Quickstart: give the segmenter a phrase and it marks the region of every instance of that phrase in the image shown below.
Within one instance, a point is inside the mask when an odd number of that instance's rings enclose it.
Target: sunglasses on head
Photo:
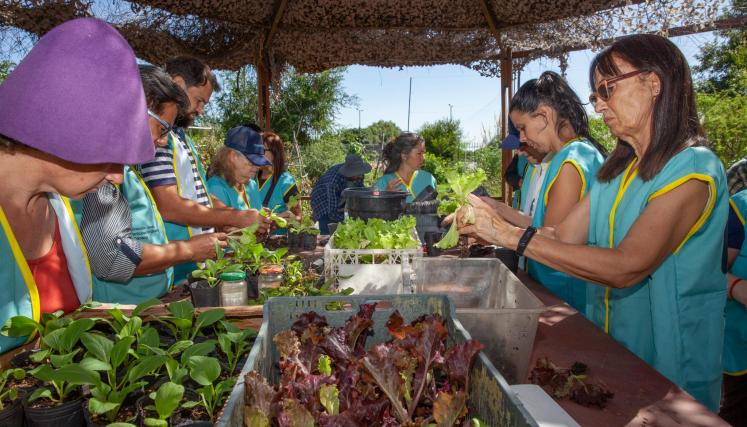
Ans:
[[[167,135],[171,132],[172,128],[172,127],[169,123],[164,120],[159,116],[153,112],[149,110],[148,111],[148,115],[152,118],[158,122],[162,129],[159,135],[159,139]]]
[[[606,102],[611,98],[614,88],[613,84],[620,81],[637,75],[644,72],[643,70],[638,70],[623,74],[604,80],[599,84],[594,92],[589,96],[589,100],[592,106],[596,107],[597,101],[600,99]]]

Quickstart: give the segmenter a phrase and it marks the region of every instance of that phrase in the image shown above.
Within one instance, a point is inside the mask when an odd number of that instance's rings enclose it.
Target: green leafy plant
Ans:
[[[464,219],[466,223],[474,222],[474,210],[469,203],[469,195],[479,187],[486,179],[486,173],[481,169],[476,169],[475,171],[461,174],[454,170],[446,172],[446,178],[447,182],[438,185],[438,197],[441,202],[438,209],[438,215],[444,215],[455,214],[464,208]],[[448,232],[435,246],[441,249],[445,249],[452,248],[458,244],[459,236],[455,219],[452,223]]]
[[[10,369],[6,369],[0,372],[0,411],[5,410],[4,401],[9,403],[15,401],[18,396],[18,389],[13,387],[5,388],[11,378],[17,380],[23,380],[27,374],[23,369],[17,368],[12,368]]]
[[[217,359],[211,357],[201,356],[195,356],[190,359],[190,377],[202,387],[196,391],[200,397],[200,401],[192,401],[186,402],[183,406],[186,408],[190,408],[200,405],[204,407],[210,416],[211,421],[214,421],[214,414],[223,402],[225,398],[230,392],[235,383],[235,379],[231,378],[217,382],[221,373],[221,368]]]
[[[218,334],[218,343],[221,350],[227,358],[228,366],[228,374],[232,376],[237,367],[238,362],[243,355],[251,349],[250,338],[256,337],[257,331],[251,328],[241,329],[229,322],[223,321],[222,323],[226,332]]]
[[[99,380],[97,373],[83,367],[76,363],[69,363],[55,369],[48,365],[41,365],[28,372],[34,377],[46,383],[47,385],[36,389],[29,398],[29,402],[33,402],[38,399],[45,398],[57,404],[61,404],[67,401],[67,399],[73,392],[78,391],[79,386],[86,385],[95,385]]]
[[[132,347],[136,340],[134,336],[127,336],[119,339],[115,342],[103,336],[96,334],[86,333],[81,336],[81,341],[87,350],[86,356],[80,363],[81,367],[99,373],[99,380],[90,389],[91,397],[88,401],[88,408],[92,414],[102,416],[109,422],[115,421],[122,404],[129,394],[147,384],[142,378],[158,371],[165,361],[163,356],[153,355],[135,359],[132,351]],[[118,375],[121,369],[128,371],[125,375]]]
[[[263,209],[262,209],[259,214],[269,219],[274,222],[280,228],[286,228],[288,224],[285,218],[280,217],[274,210]]]
[[[283,257],[287,254],[289,248],[279,248],[275,251],[266,249],[262,252],[262,258],[265,263],[270,264],[281,265]]]
[[[154,401],[153,405],[145,406],[147,410],[154,411],[158,414],[158,418],[146,417],[143,422],[145,426],[156,427],[167,427],[169,424],[169,420],[179,405],[184,395],[184,386],[170,382],[166,382],[160,386],[156,392],[151,393],[150,398]]]
[[[317,235],[320,233],[319,229],[315,227],[315,223],[311,217],[307,216],[303,216],[300,222],[296,218],[292,217],[288,219],[288,227],[290,232],[298,234],[304,234]]]
[[[260,289],[258,298],[249,301],[249,305],[259,305],[264,304],[270,297],[289,296],[316,296],[349,295],[355,291],[351,288],[346,288],[341,290],[337,290],[332,281],[325,281],[318,286],[320,275],[310,271],[304,272],[303,262],[294,261],[287,264],[285,267],[283,283],[278,288],[268,288]]]
[[[200,334],[203,329],[216,323],[225,318],[225,311],[221,308],[213,309],[201,312],[195,318],[195,309],[190,301],[180,301],[169,304],[166,308],[171,315],[159,317],[157,320],[166,326],[177,340],[184,340],[193,341]]]
[[[220,279],[220,275],[225,272],[235,272],[242,271],[241,265],[235,263],[230,259],[225,257],[223,250],[216,241],[215,246],[216,260],[207,260],[196,270],[192,271],[192,277],[207,281],[210,287],[215,287]]]
[[[415,217],[407,215],[393,221],[387,221],[377,218],[373,218],[366,221],[358,219],[350,218],[339,224],[333,236],[334,247],[338,249],[416,249],[421,244],[414,233],[416,222]]]

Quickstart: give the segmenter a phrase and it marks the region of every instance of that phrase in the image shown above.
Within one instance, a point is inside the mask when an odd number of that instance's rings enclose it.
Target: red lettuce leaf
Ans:
[[[286,398],[282,403],[282,408],[278,416],[278,424],[282,427],[314,427],[315,425],[313,416],[298,400]]]
[[[409,421],[410,417],[404,407],[402,401],[402,379],[394,361],[403,356],[402,350],[396,347],[389,346],[386,344],[380,344],[373,347],[362,360],[363,365],[379,386],[390,401],[396,417],[401,422]]]
[[[362,304],[359,308],[357,315],[350,317],[346,322],[343,328],[348,346],[352,349],[354,354],[361,355],[365,352],[365,343],[369,334],[372,333],[371,328],[373,325],[372,317],[376,306],[375,302],[374,304]]]
[[[457,422],[466,412],[467,393],[460,391],[453,394],[443,392],[438,395],[436,400],[433,403],[433,417],[435,420],[438,427],[453,427]]]
[[[485,347],[479,341],[470,340],[460,344],[452,346],[447,352],[445,356],[445,368],[452,386],[458,385],[461,390],[468,390],[469,386],[469,374],[476,355]]]

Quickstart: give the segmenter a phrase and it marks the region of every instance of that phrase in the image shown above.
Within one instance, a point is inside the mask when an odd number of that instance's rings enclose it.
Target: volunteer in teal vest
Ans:
[[[535,206],[527,213],[496,201],[490,202],[499,214],[509,222],[520,227],[553,227],[562,222],[573,208],[584,196],[594,184],[596,173],[603,163],[605,150],[591,137],[584,105],[565,80],[556,73],[546,70],[539,78],[530,80],[522,85],[511,100],[510,109],[511,120],[519,132],[520,141],[533,149],[546,154],[543,160],[543,173],[535,178],[543,180],[527,191],[527,199]],[[586,287],[585,282],[530,259],[528,263],[528,271],[531,277],[583,314],[586,308]]]
[[[209,195],[204,168],[194,143],[185,131],[203,111],[214,90],[219,91],[220,87],[213,72],[207,65],[195,58],[186,56],[174,57],[166,63],[165,69],[185,92],[191,104],[187,112],[177,117],[175,129],[169,134],[167,147],[158,147],[154,158],[139,166],[142,176],[149,188],[164,220],[167,236],[170,241],[186,240],[193,236],[218,230],[222,231],[232,228],[243,228],[255,223],[259,224],[257,234],[264,236],[269,228],[269,220],[259,215],[256,209],[242,210],[231,209],[217,199]],[[181,282],[197,267],[193,261],[176,265],[174,271],[175,282]]]
[[[292,198],[298,196],[299,192],[295,178],[288,172],[283,141],[278,135],[272,132],[264,132],[263,137],[265,153],[271,164],[261,169],[257,176],[257,182],[263,207],[274,211],[284,217],[296,216],[300,222],[301,210],[300,201],[293,206],[288,205]]]
[[[747,425],[747,241],[745,237],[747,233],[747,190],[742,190],[730,198],[730,209],[728,223],[728,263],[729,267],[726,309],[726,324],[724,342],[724,370],[721,407],[719,415],[725,420],[733,425]]]
[[[87,253],[68,198],[78,199],[106,182],[122,183],[123,164],[137,163],[153,157],[154,149],[149,136],[147,108],[133,51],[121,35],[105,22],[88,17],[69,21],[46,33],[0,86],[0,199],[0,281],[6,290],[0,294],[0,323],[4,324],[11,316],[22,315],[39,321],[41,314],[62,310],[69,313],[91,299],[92,278]],[[23,343],[27,339],[0,336],[0,352],[5,352]]]
[[[511,206],[515,209],[520,209],[521,205],[522,196],[522,190],[524,186],[525,178],[529,178],[531,174],[533,167],[524,155],[518,152],[517,157],[517,166],[519,178],[519,186],[514,191],[512,197],[512,202]]]
[[[461,232],[506,247],[514,247],[521,254],[565,273],[588,281],[587,316],[603,330],[713,411],[719,408],[727,285],[724,267],[724,238],[728,209],[725,174],[719,159],[707,148],[697,113],[689,68],[683,55],[670,40],[656,35],[635,35],[621,38],[596,56],[590,68],[591,102],[619,142],[597,174],[597,180],[582,201],[556,227],[529,227],[524,229],[510,225],[479,199],[470,198],[476,208],[474,224],[466,224],[459,218]]]
[[[149,190],[137,168],[132,166],[124,166],[124,182],[119,185],[105,184],[96,191],[85,196],[79,206],[79,223],[94,275],[93,299],[100,302],[130,304],[137,304],[153,298],[159,298],[168,292],[173,284],[173,265],[190,261],[201,261],[215,257],[214,243],[225,245],[225,236],[213,233],[202,234],[183,241],[169,242],[163,221]],[[139,69],[148,107],[151,140],[155,147],[164,146],[178,111],[186,109],[189,101],[184,93],[162,69],[149,65],[141,65]]]
[[[208,172],[208,187],[211,194],[229,207],[240,210],[257,209],[263,208],[258,193],[250,185],[260,168],[271,164],[264,154],[264,147],[261,134],[255,128],[248,126],[238,126],[229,130],[223,146],[215,156]]]
[[[394,191],[400,191],[408,193],[407,202],[412,203],[422,191],[429,187],[436,189],[436,179],[428,172],[421,169],[424,159],[426,148],[424,139],[417,134],[407,132],[400,135],[385,145],[382,155],[386,167],[384,175],[376,181],[375,186],[381,190]]]

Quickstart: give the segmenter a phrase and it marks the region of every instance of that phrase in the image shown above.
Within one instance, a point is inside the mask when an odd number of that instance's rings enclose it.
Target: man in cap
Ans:
[[[0,86],[0,183],[0,278],[4,291],[0,293],[0,324],[17,314],[39,321],[42,314],[62,310],[69,313],[91,298],[92,279],[86,250],[73,216],[69,198],[79,198],[108,182],[119,184],[123,181],[123,165],[140,163],[153,158],[154,148],[149,129],[147,107],[134,53],[122,36],[105,22],[90,18],[79,18],[62,24],[45,34],[24,59]],[[0,336],[0,352],[4,352],[25,342],[27,337]]]
[[[314,216],[319,223],[320,234],[330,234],[329,224],[341,222],[344,218],[341,194],[347,188],[363,186],[363,176],[371,170],[371,166],[367,163],[357,154],[348,154],[344,163],[333,166],[318,179],[311,192],[311,204]]]
[[[258,233],[265,234],[269,227],[269,220],[262,216],[254,209],[240,211],[228,208],[208,194],[205,171],[193,142],[185,131],[203,111],[214,91],[219,91],[220,87],[213,72],[207,65],[195,58],[183,56],[171,59],[164,68],[186,93],[190,102],[189,110],[177,119],[176,127],[169,135],[167,146],[157,148],[155,158],[141,165],[142,174],[145,181],[150,188],[159,210],[165,222],[166,230],[169,240],[187,240],[192,236],[212,231],[216,227],[220,229],[246,227],[254,223],[260,223]],[[193,262],[175,266],[175,281],[180,282],[196,267]]]

